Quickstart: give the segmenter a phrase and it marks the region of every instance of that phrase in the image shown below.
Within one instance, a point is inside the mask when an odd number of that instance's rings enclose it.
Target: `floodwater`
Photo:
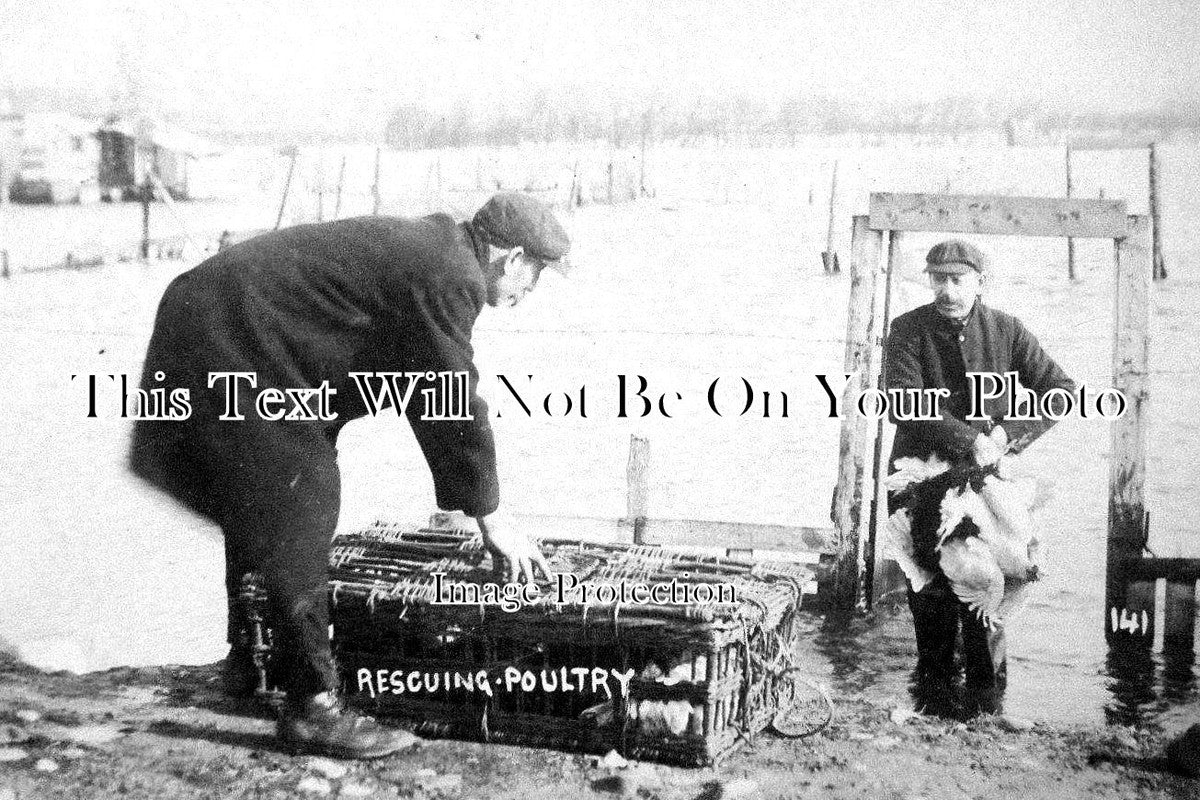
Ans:
[[[868,190],[1057,195],[1061,193],[1061,149],[894,150],[664,150],[650,162],[651,199],[581,208],[570,219],[579,271],[569,282],[550,272],[522,307],[484,312],[474,334],[482,391],[493,402],[505,507],[520,513],[617,518],[624,515],[629,436],[651,440],[651,517],[825,526],[835,474],[838,431],[815,375],[840,373],[849,281],[821,275],[830,172],[839,163],[837,249],[848,259],[849,215],[864,212]],[[169,279],[195,261],[119,262],[136,244],[141,214],[135,205],[50,209],[10,207],[0,209],[0,239],[19,270],[94,251],[110,253],[108,264],[94,270],[23,273],[0,285],[3,344],[0,495],[6,498],[0,543],[0,639],[36,663],[84,670],[124,664],[209,662],[224,656],[221,552],[218,531],[141,486],[122,469],[130,425],[119,417],[118,376],[137,376],[158,298]],[[1114,670],[1102,639],[1109,431],[1101,420],[1068,419],[1021,457],[1022,470],[1053,481],[1055,495],[1044,512],[1043,579],[1034,602],[1009,633],[1009,711],[1057,722],[1128,721],[1176,727],[1200,711],[1191,666],[1164,665],[1159,654]],[[1153,550],[1160,556],[1200,556],[1200,515],[1194,505],[1200,439],[1195,421],[1200,251],[1200,161],[1194,147],[1165,146],[1162,151],[1169,280],[1153,287],[1147,494]],[[1078,282],[1067,281],[1064,241],[978,238],[998,267],[987,301],[1020,317],[1076,380],[1102,389],[1111,380],[1112,242],[1078,242]],[[382,517],[420,522],[433,510],[432,487],[418,450],[403,426],[383,417],[351,423],[340,441],[344,486],[343,531]],[[903,611],[838,632],[812,620],[804,656],[817,677],[903,704],[914,656],[910,621]],[[384,171],[406,171],[409,194],[389,196],[384,210],[476,205],[487,193],[480,169],[519,188],[532,172],[569,179],[576,158],[571,152],[409,155]],[[194,239],[208,240],[225,228],[270,227],[277,213],[282,165],[268,158],[240,199],[179,204],[179,215]],[[1146,212],[1145,153],[1080,154],[1074,177],[1079,194],[1127,198],[1132,213]],[[918,269],[934,235],[906,238],[892,305],[894,315],[927,300]],[[644,417],[632,396],[627,417],[618,417],[620,376],[645,378],[649,396],[666,404]],[[312,181],[300,177],[285,223],[312,217]],[[182,224],[155,205],[152,236],[179,237]],[[343,213],[359,213],[370,199],[361,187],[346,191]],[[98,375],[98,417],[87,418],[87,375]],[[528,417],[496,377],[502,374],[525,396]],[[741,416],[741,378],[754,387],[755,404]],[[447,188],[430,197],[434,158]],[[564,393],[577,400],[582,389],[587,406],[566,412]],[[720,416],[705,403],[714,379]],[[770,415],[762,410],[763,392],[772,393]]]

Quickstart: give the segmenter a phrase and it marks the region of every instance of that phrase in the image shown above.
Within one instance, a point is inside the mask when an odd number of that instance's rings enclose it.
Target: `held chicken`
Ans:
[[[1046,498],[1034,480],[1002,478],[997,467],[976,467],[954,470],[935,456],[925,462],[915,459],[897,459],[898,471],[889,477],[888,486],[897,498],[908,503],[890,517],[885,535],[885,554],[897,561],[917,593],[932,579],[933,574],[919,565],[912,534],[912,503],[930,500],[930,491],[942,492],[936,548],[939,563],[957,597],[990,625],[1001,625],[1017,614],[1028,600],[1030,583],[1038,578],[1036,559],[1039,545],[1034,511]]]

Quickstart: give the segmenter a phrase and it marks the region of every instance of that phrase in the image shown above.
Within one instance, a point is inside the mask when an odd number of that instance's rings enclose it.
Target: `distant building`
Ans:
[[[154,173],[174,199],[189,199],[189,163],[200,157],[217,153],[215,148],[203,140],[153,117],[144,115],[133,117],[109,117],[96,133],[100,148],[98,177],[100,189],[107,200],[129,200],[138,197],[139,185],[148,171]]]
[[[36,203],[87,202],[98,200],[100,196],[98,177],[100,147],[95,135],[96,123],[72,115],[55,113],[29,114],[11,114],[0,115],[0,161],[3,167],[0,186],[14,202]]]

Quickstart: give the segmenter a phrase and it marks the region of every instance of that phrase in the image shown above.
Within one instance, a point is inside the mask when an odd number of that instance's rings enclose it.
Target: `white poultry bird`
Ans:
[[[964,538],[954,538],[941,544],[939,564],[946,575],[957,597],[987,621],[995,616],[1003,600],[1005,588],[1005,579],[989,546],[979,537],[969,536]]]
[[[985,478],[979,492],[974,491],[969,484],[961,489],[948,491],[942,503],[942,525],[939,531],[940,563],[959,599],[966,603],[988,624],[1001,624],[1021,610],[1028,595],[1025,586],[1038,577],[1034,560],[1039,546],[1031,510],[1035,494],[1033,481],[1008,481],[993,475]],[[978,529],[978,534],[961,539],[950,538],[963,519],[969,519]],[[966,546],[953,546],[962,541]]]
[[[884,550],[885,558],[890,558],[896,562],[912,586],[913,592],[919,592],[933,579],[933,574],[916,563],[914,554],[915,550],[911,534],[911,516],[907,509],[899,509],[889,517],[885,531]]]
[[[940,508],[941,523],[937,532],[939,563],[957,597],[965,603],[989,625],[1000,624],[1012,618],[1027,603],[1029,582],[1037,579],[1035,560],[1038,548],[1037,529],[1032,512],[1045,499],[1032,479],[1010,480],[988,474],[977,493],[968,481],[960,488],[950,488],[943,497]],[[917,592],[933,577],[914,561],[910,513],[902,508],[889,518],[884,551],[899,564]],[[926,462],[913,459],[897,460],[899,471],[889,478],[889,490],[898,491],[946,471],[947,465],[935,457]],[[978,535],[954,536],[961,523],[969,519],[978,529]]]

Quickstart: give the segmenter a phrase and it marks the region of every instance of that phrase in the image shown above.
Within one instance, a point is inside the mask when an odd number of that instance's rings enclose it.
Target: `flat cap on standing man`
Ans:
[[[976,245],[960,240],[946,240],[932,247],[927,255],[925,268],[935,300],[895,318],[888,333],[885,378],[886,389],[948,389],[939,420],[892,420],[896,427],[890,463],[907,456],[923,460],[935,455],[953,467],[989,466],[1005,455],[1019,453],[1054,424],[1052,419],[1011,419],[1007,417],[1008,391],[986,401],[982,420],[969,421],[968,372],[1017,373],[1020,384],[1041,396],[1057,387],[1073,393],[1074,383],[1016,317],[985,305],[980,297],[989,274],[987,257]],[[947,717],[1000,710],[1007,677],[1004,628],[987,625],[954,594],[935,553],[941,516],[937,502],[912,508],[913,561],[936,577],[919,591],[907,591],[917,639],[918,661],[914,688],[919,709]],[[961,632],[965,686],[961,704],[953,691],[957,679],[956,640]]]
[[[286,699],[279,724],[280,740],[293,748],[343,757],[370,758],[393,753],[409,739],[341,705],[328,635],[328,557],[341,503],[336,440],[345,423],[368,414],[350,372],[450,372],[470,375],[469,419],[426,420],[411,412],[407,418],[432,473],[438,507],[475,517],[489,549],[508,564],[510,578],[532,580],[535,565],[549,574],[540,552],[501,508],[494,442],[485,402],[474,392],[478,377],[471,342],[473,325],[485,305],[513,307],[535,286],[544,267],[568,272],[569,239],[550,209],[523,193],[497,193],[466,223],[439,213],[417,219],[365,217],[292,227],[253,238],[222,251],[172,281],[161,299],[144,366],[142,389],[180,387],[189,389],[193,411],[186,420],[136,422],[130,462],[135,473],[220,525],[224,534],[231,651],[225,666],[231,691],[253,691],[253,665],[247,642],[239,642],[235,600],[246,572],[259,572],[268,593]],[[319,388],[325,380],[336,392],[330,400],[335,420],[265,420],[255,412],[255,397],[267,388]],[[240,392],[241,421],[219,421],[226,395],[209,385],[209,372],[254,372],[257,386]]]

